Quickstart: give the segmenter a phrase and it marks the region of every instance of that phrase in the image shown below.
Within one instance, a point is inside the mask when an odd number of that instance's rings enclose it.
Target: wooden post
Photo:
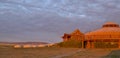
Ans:
[[[91,48],[94,48],[94,39],[91,43]]]
[[[118,42],[118,48],[120,48],[120,39]]]
[[[87,48],[88,48],[92,47],[90,45],[90,41],[88,39],[87,44]]]
[[[82,40],[82,48],[84,48],[84,40]]]

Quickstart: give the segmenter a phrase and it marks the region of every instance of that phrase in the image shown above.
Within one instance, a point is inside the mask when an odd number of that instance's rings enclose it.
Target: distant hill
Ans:
[[[17,44],[22,45],[29,44],[33,45],[44,44],[49,44],[45,42],[0,42],[0,44]]]

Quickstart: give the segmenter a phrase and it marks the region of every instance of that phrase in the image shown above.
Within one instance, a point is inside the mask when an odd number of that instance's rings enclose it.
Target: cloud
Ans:
[[[1,37],[0,41],[40,41],[53,42],[57,42],[62,40],[60,37],[62,36],[64,32],[70,33],[71,32],[75,29],[78,28],[83,32],[85,32],[93,30],[101,27],[102,24],[107,21],[114,21],[118,23],[120,23],[119,17],[120,13],[120,1],[118,0],[90,0],[92,1],[86,0],[18,0],[0,0],[0,37]]]

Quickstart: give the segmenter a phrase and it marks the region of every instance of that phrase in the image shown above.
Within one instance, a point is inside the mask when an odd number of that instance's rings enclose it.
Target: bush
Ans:
[[[96,48],[118,48],[118,43],[114,42],[113,43],[115,44],[113,44],[110,42],[95,42],[94,44]]]
[[[82,48],[82,41],[72,40],[68,40],[70,41],[62,42],[58,43],[58,46],[62,47],[66,47],[75,48]]]

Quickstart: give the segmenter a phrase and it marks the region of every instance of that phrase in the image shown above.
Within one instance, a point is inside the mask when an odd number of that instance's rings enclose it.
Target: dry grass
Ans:
[[[11,47],[5,47],[3,48],[4,47],[0,48],[0,58],[50,58],[54,57],[58,55],[70,53],[79,49],[75,48],[61,48],[51,47],[37,48],[29,48],[23,49],[25,48],[15,49]]]

